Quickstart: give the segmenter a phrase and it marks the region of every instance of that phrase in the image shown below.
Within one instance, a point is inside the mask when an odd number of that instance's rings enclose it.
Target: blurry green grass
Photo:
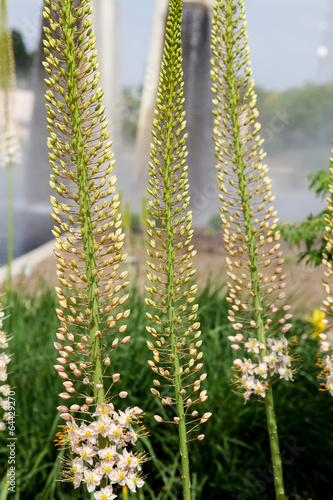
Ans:
[[[234,500],[259,499],[269,500],[275,497],[272,486],[269,445],[266,431],[264,405],[254,402],[244,405],[242,399],[235,395],[230,381],[232,360],[235,355],[231,350],[227,337],[232,331],[227,319],[227,306],[223,291],[209,284],[198,296],[199,316],[202,326],[205,370],[208,374],[206,386],[210,395],[202,411],[212,411],[213,415],[201,431],[207,435],[203,442],[194,441],[190,445],[193,500],[213,500],[219,498]],[[15,292],[9,318],[6,322],[6,330],[14,336],[9,346],[13,353],[10,381],[16,392],[16,461],[16,494],[8,497],[16,500],[89,499],[89,495],[57,481],[60,465],[53,442],[59,421],[57,409],[62,384],[54,369],[56,354],[53,344],[58,326],[58,321],[55,313],[56,301],[54,291],[40,288],[31,296],[21,290]],[[277,383],[275,394],[276,408],[284,467],[285,482],[289,500],[295,499],[329,500],[333,498],[331,476],[333,465],[333,399],[327,394],[318,392],[317,369],[315,365],[318,354],[318,342],[310,337],[309,324],[297,319],[291,333],[299,339],[297,350],[304,361],[295,383]],[[137,405],[146,411],[145,424],[151,436],[141,441],[141,446],[150,453],[151,459],[143,468],[148,476],[144,489],[129,498],[168,500],[176,500],[182,497],[176,427],[157,424],[153,417],[155,413],[165,414],[165,410],[151,394],[153,374],[147,364],[150,354],[146,346],[147,339],[144,298],[133,289],[130,301],[131,314],[128,321],[128,331],[132,336],[131,343],[116,350],[112,361],[114,369],[122,374],[118,388],[129,392],[128,401],[118,401],[122,407]],[[3,432],[0,436],[0,476],[5,477],[8,453],[6,436]]]

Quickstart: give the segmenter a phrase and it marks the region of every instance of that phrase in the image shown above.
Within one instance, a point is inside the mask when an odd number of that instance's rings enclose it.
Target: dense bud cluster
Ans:
[[[195,302],[196,285],[189,284],[196,272],[193,268],[192,259],[196,252],[192,243],[192,212],[188,210],[190,199],[188,195],[189,189],[186,160],[187,155],[185,125],[181,39],[180,35],[181,29],[182,1],[171,0],[166,31],[166,40],[157,97],[151,154],[148,195],[148,261],[149,271],[147,277],[151,284],[145,288],[151,297],[145,300],[154,312],[146,315],[153,325],[146,328],[154,339],[147,344],[154,358],[148,363],[158,377],[151,392],[160,399],[163,405],[171,407],[175,412],[173,423],[183,425],[191,421],[193,429],[202,422],[193,406],[207,399],[206,391],[201,391],[200,386],[207,374],[198,375],[203,368],[201,347],[202,345],[200,324],[196,321],[198,306]],[[159,422],[163,420],[158,414],[155,418]]]
[[[214,101],[214,137],[217,166],[221,216],[224,234],[224,247],[229,255],[226,260],[229,292],[228,302],[230,307],[228,317],[236,331],[241,331],[245,341],[255,338],[260,344],[259,363],[264,363],[263,358],[269,355],[268,343],[276,345],[284,341],[284,334],[291,328],[289,307],[281,304],[285,297],[284,289],[286,285],[282,267],[283,263],[282,253],[280,248],[277,213],[271,204],[274,200],[267,166],[262,163],[266,155],[262,149],[263,141],[259,134],[260,125],[257,121],[256,97],[250,64],[245,8],[243,0],[220,0],[215,3],[212,36],[213,45],[212,74]],[[269,385],[267,376],[263,385],[257,388],[253,381],[252,392],[265,396],[264,388]],[[246,399],[250,393],[246,390]],[[289,364],[284,369],[291,369]],[[234,346],[238,350],[240,345]]]
[[[111,446],[122,448],[132,430],[124,425],[118,429],[123,441],[116,443],[108,433],[121,418],[113,409],[110,392],[120,378],[120,373],[113,373],[111,358],[114,350],[130,341],[130,336],[126,335],[126,320],[131,312],[123,306],[129,297],[124,291],[128,285],[127,270],[122,267],[127,255],[123,251],[124,242],[119,197],[116,193],[116,177],[112,175],[114,163],[103,101],[103,89],[98,86],[99,78],[95,35],[92,27],[90,0],[44,0],[44,17],[46,21],[44,45],[46,60],[44,64],[48,77],[45,81],[47,86],[46,101],[49,156],[52,172],[50,184],[56,193],[51,198],[54,222],[55,254],[58,258],[57,272],[60,286],[55,289],[59,300],[57,315],[61,323],[54,346],[58,352],[57,363],[54,367],[63,381],[64,390],[59,397],[70,405],[58,407],[63,419],[70,422],[79,434],[69,440],[75,454],[81,446],[90,447],[94,456],[104,461],[103,452]],[[79,471],[74,480],[75,486],[85,481],[90,492],[98,485],[105,486],[95,494],[96,500],[114,498],[112,486],[115,478],[100,472],[101,462],[85,460],[76,462]],[[96,417],[102,405],[113,410],[89,424],[77,424],[80,414],[87,419]],[[128,486],[135,489],[136,475],[132,469]],[[92,437],[83,442],[82,430],[87,428]],[[124,399],[128,393],[122,390],[117,396]]]
[[[6,167],[14,163],[18,163],[21,158],[21,148],[19,140],[18,127],[16,116],[16,81],[14,53],[12,43],[12,35],[8,25],[6,3],[2,2],[0,13],[0,107],[1,111],[0,116],[0,167]]]

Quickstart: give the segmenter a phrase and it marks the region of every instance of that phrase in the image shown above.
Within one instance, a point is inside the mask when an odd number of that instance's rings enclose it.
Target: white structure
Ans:
[[[98,51],[98,55],[99,69],[102,73],[101,82],[104,92],[104,103],[106,107],[106,113],[109,123],[110,139],[114,142],[113,149],[118,147],[121,139],[121,86],[120,63],[120,16],[118,0],[92,0],[92,5],[94,8],[93,19],[94,17],[94,29],[96,36],[96,43]]]
[[[185,94],[189,139],[188,143],[189,151],[189,177],[191,188],[192,209],[197,206],[198,217],[196,221],[194,209],[194,223],[202,223],[218,209],[212,206],[217,195],[211,196],[212,188],[205,201],[198,202],[194,198],[202,196],[202,179],[205,174],[202,170],[203,160],[196,161],[196,157],[204,155],[202,140],[196,141],[195,134],[193,127],[199,128],[197,121],[207,128],[212,121],[211,117],[210,78],[210,21],[214,0],[184,0],[182,35],[184,64]],[[161,62],[163,53],[166,22],[169,2],[168,0],[157,0],[149,55],[144,84],[138,129],[136,149],[136,162],[133,175],[135,190],[133,197],[135,207],[140,207],[140,200],[147,187],[148,166],[151,138],[152,123],[154,114]],[[210,185],[212,184],[211,177],[215,177],[213,157],[207,159],[213,173],[209,175]],[[204,140],[209,144],[212,133],[208,132],[209,137]],[[210,213],[202,215],[208,207]],[[202,119],[202,113],[206,115],[206,119]],[[194,151],[198,147],[198,154]],[[211,149],[213,152],[213,146],[211,142]],[[205,54],[201,53],[205,49]]]

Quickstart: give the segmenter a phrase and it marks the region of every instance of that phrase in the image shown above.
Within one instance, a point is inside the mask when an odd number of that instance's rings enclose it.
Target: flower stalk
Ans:
[[[61,287],[55,288],[60,303],[56,313],[61,323],[55,344],[59,354],[55,368],[64,382],[65,391],[59,395],[66,402],[71,400],[71,406],[60,405],[58,409],[67,425],[59,435],[59,444],[69,444],[72,455],[76,455],[75,461],[65,459],[62,479],[73,481],[75,489],[85,482],[89,493],[95,491],[94,498],[116,498],[116,488],[126,485],[133,491],[144,483],[137,475],[143,458],[128,456],[127,446],[136,442],[137,436],[130,423],[140,423],[138,415],[143,411],[138,408],[127,409],[124,417],[115,410],[111,391],[120,378],[120,374],[112,373],[111,356],[117,346],[130,342],[130,336],[124,336],[129,309],[120,311],[129,296],[123,292],[128,285],[127,271],[120,269],[127,255],[123,252],[124,243],[119,198],[115,191],[116,178],[112,174],[114,162],[106,119],[103,103],[103,89],[98,87],[99,78],[95,35],[92,29],[90,0],[45,0],[44,14],[49,26],[44,28],[45,69],[49,77],[45,81],[48,88],[45,96],[47,113],[49,158],[52,172],[50,185],[57,195],[51,197],[54,221],[55,253],[58,258],[58,276]],[[127,398],[127,392],[122,390],[117,396]]]
[[[256,120],[258,116],[253,79],[251,81],[250,54],[247,42],[245,7],[243,0],[215,0],[212,33],[212,75],[214,99],[214,137],[221,205],[221,217],[223,225],[225,248],[229,254],[228,260],[229,318],[238,334],[229,338],[235,351],[245,348],[248,357],[234,361],[235,369],[240,373],[233,378],[246,402],[252,394],[264,398],[274,475],[276,498],[281,500],[285,499],[281,459],[273,397],[272,383],[278,378],[292,380],[291,357],[289,353],[289,342],[284,335],[291,328],[289,306],[277,307],[275,303],[284,299],[285,276],[281,273],[283,261],[279,241],[280,234],[276,229],[278,219],[272,205],[265,209],[266,203],[274,202],[267,166],[261,163],[265,157],[262,147],[263,141],[259,135],[260,125]]]
[[[13,237],[13,164],[20,161],[20,147],[14,110],[16,85],[15,64],[11,33],[8,26],[7,9],[6,0],[1,0],[0,7],[0,87],[1,97],[0,99],[2,112],[0,122],[0,165],[7,167],[8,192],[8,234],[7,257],[7,292],[10,298],[12,286]]]
[[[206,391],[201,391],[197,397],[201,382],[207,377],[203,373],[197,380],[193,380],[193,376],[202,369],[202,352],[197,352],[201,345],[199,323],[195,322],[198,305],[194,304],[197,285],[187,285],[195,274],[191,261],[195,253],[191,240],[193,235],[191,211],[187,211],[189,203],[186,158],[186,143],[184,102],[181,39],[182,0],[170,0],[166,31],[166,39],[159,82],[155,115],[149,175],[148,202],[147,212],[148,216],[148,265],[152,271],[146,274],[152,285],[145,288],[152,297],[145,300],[157,313],[153,315],[147,312],[147,317],[156,326],[147,328],[154,338],[154,342],[149,341],[148,346],[155,356],[149,363],[152,369],[163,380],[154,380],[155,387],[151,389],[153,394],[159,398],[163,405],[171,407],[175,414],[173,421],[178,427],[183,486],[183,496],[185,500],[191,500],[188,442],[188,434],[209,418],[211,414],[207,413],[200,418],[192,406],[207,399]],[[156,415],[155,419],[159,422],[163,422],[162,416]],[[204,435],[200,435],[197,439],[203,439]]]

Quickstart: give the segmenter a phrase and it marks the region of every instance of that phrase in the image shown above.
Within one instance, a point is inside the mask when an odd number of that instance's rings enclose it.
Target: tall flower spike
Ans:
[[[285,499],[278,438],[271,381],[275,378],[292,379],[291,357],[289,356],[288,343],[284,335],[291,328],[289,306],[279,305],[284,297],[285,277],[282,273],[283,260],[279,240],[279,233],[276,229],[278,221],[272,203],[274,199],[271,193],[271,182],[268,176],[268,167],[262,163],[265,156],[262,148],[263,140],[259,135],[260,125],[256,120],[258,116],[254,83],[251,79],[250,56],[246,26],[245,6],[243,0],[215,0],[212,34],[212,75],[214,99],[214,137],[220,195],[225,248],[229,254],[227,258],[229,283],[229,319],[238,333],[230,338],[234,350],[241,351],[245,347],[246,357],[235,360],[235,367],[239,374],[235,378],[246,400],[254,393],[264,398],[266,411],[275,480],[276,498]]]
[[[20,145],[18,136],[17,123],[15,113],[15,102],[16,86],[15,63],[12,42],[12,36],[8,26],[7,11],[6,0],[1,0],[0,7],[0,110],[0,166],[7,167],[8,179],[8,250],[7,265],[8,275],[7,287],[9,294],[11,291],[11,271],[13,256],[13,164],[20,162]]]
[[[114,427],[115,412],[109,392],[119,379],[119,374],[112,374],[110,355],[119,345],[129,343],[130,336],[124,336],[129,310],[118,312],[129,296],[123,293],[128,284],[126,270],[120,269],[127,255],[123,253],[124,235],[122,231],[118,196],[115,192],[116,176],[111,176],[114,163],[106,120],[104,112],[102,88],[98,88],[99,78],[95,37],[92,27],[90,0],[45,0],[44,14],[49,26],[45,28],[44,50],[46,57],[44,65],[49,77],[45,82],[49,88],[46,93],[47,125],[50,136],[48,141],[50,164],[53,172],[50,183],[56,194],[51,200],[54,219],[55,253],[58,258],[57,272],[61,286],[55,289],[60,302],[57,314],[61,324],[55,344],[59,354],[55,368],[63,380],[64,390],[59,396],[72,405],[59,407],[62,418],[70,423],[65,432],[73,452],[81,456],[79,467],[72,467],[63,477],[74,481],[75,488],[83,481],[91,492],[98,486],[109,486],[108,491],[113,498],[111,483],[121,484],[130,473],[130,480],[136,480],[134,468],[128,468],[116,479],[113,474],[120,457],[109,464],[108,470],[101,471],[99,459],[104,460],[103,450],[111,445],[116,452],[127,447],[127,441],[136,442],[128,423],[136,420],[141,410],[132,410],[131,417],[118,428]],[[78,411],[89,419],[88,431],[84,422],[78,427],[75,420]],[[84,437],[92,455],[87,456],[79,445]],[[120,442],[117,436],[123,432],[129,437]],[[121,392],[119,397],[126,397],[127,393]],[[95,498],[101,498],[100,492],[96,492]]]
[[[326,269],[325,268],[323,283],[326,294],[326,298],[323,302],[323,306],[322,310],[326,312],[330,318],[333,313],[333,267],[331,259],[328,256],[332,254],[333,246],[333,169],[333,156],[330,159],[330,174],[329,191],[331,196],[327,198],[327,213],[325,217],[326,226],[325,228],[326,252],[328,253],[323,254],[323,259],[322,261]],[[332,333],[330,330],[327,334],[323,332],[319,334],[321,341],[321,351],[326,354],[319,362],[319,366],[323,369],[319,376],[323,381],[321,384],[323,390],[329,391],[329,392],[333,397],[333,342]],[[327,327],[331,326],[328,319],[323,319],[322,322],[323,326]]]
[[[147,272],[147,277],[151,284],[145,288],[152,298],[147,298],[146,303],[154,310],[146,316],[155,325],[146,327],[154,339],[147,344],[153,355],[153,359],[149,363],[153,371],[158,377],[151,392],[160,399],[163,405],[171,407],[175,413],[173,422],[178,426],[183,479],[183,493],[186,500],[191,499],[187,439],[187,434],[210,417],[209,413],[199,417],[195,405],[207,399],[206,391],[200,391],[200,386],[206,375],[198,375],[203,368],[199,324],[195,319],[198,306],[195,302],[196,285],[188,284],[195,274],[192,259],[195,253],[191,240],[193,235],[191,211],[187,211],[189,203],[186,158],[186,142],[184,110],[181,34],[182,0],[170,0],[166,31],[166,39],[158,89],[154,125],[149,176],[148,221],[148,265],[151,271]],[[163,422],[162,417],[156,415],[156,421]]]

